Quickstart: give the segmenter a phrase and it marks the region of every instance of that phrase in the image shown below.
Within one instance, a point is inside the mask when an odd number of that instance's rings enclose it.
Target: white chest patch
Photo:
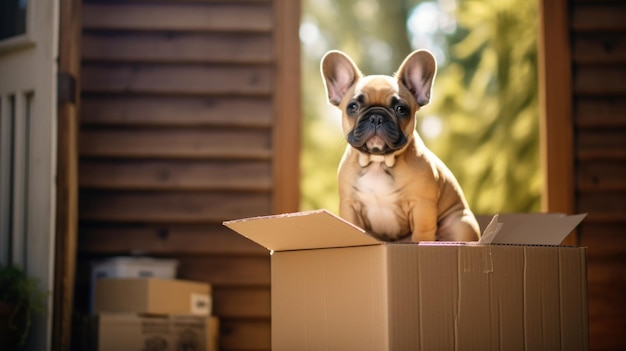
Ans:
[[[356,184],[357,192],[357,197],[364,206],[363,214],[371,226],[371,230],[375,233],[384,233],[388,236],[395,239],[400,235],[404,234],[396,214],[398,203],[392,176],[385,172],[385,167],[383,162],[372,162],[365,170],[365,172],[358,180]]]

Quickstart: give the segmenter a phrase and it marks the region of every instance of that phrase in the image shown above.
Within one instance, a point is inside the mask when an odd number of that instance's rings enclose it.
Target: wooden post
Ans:
[[[543,175],[542,211],[549,212],[559,212],[570,214],[574,211],[574,163],[572,74],[570,40],[569,35],[569,10],[567,0],[539,0],[539,21],[538,44],[540,121],[541,153],[541,163]],[[565,240],[564,244],[575,245],[577,241],[574,232]]]
[[[299,206],[299,193],[300,173],[299,168],[301,105],[300,60],[299,28],[300,20],[300,1],[286,0],[274,0],[274,17],[276,21],[274,29],[274,54],[276,58],[273,108],[274,112],[273,133],[272,141],[273,145],[273,197],[272,212],[279,213],[298,211]]]
[[[78,120],[80,53],[81,27],[81,14],[82,0],[60,0],[60,11],[58,89],[58,115],[57,186],[55,259],[54,306],[52,345],[52,349],[56,351],[70,351],[73,307],[76,248],[78,217]]]

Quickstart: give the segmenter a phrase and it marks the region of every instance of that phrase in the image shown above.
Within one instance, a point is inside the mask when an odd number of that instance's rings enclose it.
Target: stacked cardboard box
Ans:
[[[212,312],[211,286],[206,283],[172,279],[150,278],[104,278],[96,281],[95,306],[95,312],[126,312],[152,314],[187,314],[203,316],[210,316]]]
[[[217,318],[212,315],[212,297],[210,284],[175,279],[153,278],[100,278],[95,280],[93,303],[94,317],[92,321],[90,349],[102,351],[129,351],[146,350],[175,351],[179,350],[198,351],[216,351],[218,347],[219,323]]]
[[[267,248],[271,251],[272,315],[272,350],[584,350],[588,349],[588,330],[586,248],[557,246],[561,241],[582,219],[585,215],[506,215],[491,221],[479,243],[382,243],[361,229],[325,211],[321,210],[275,216],[261,217],[225,222],[225,225]]]
[[[96,328],[93,329],[92,344],[88,349],[103,351],[131,351],[148,350],[171,351],[185,350],[194,351],[214,351],[218,349],[218,320],[214,317],[204,317],[189,315],[151,315],[120,313],[101,313],[96,316],[94,321]]]
[[[119,257],[113,257],[93,262],[91,269],[91,283],[90,312],[93,313],[94,309],[94,297],[96,280],[104,278],[157,278],[174,279],[177,273],[178,261],[173,259],[169,259],[145,257],[129,257],[121,256]]]

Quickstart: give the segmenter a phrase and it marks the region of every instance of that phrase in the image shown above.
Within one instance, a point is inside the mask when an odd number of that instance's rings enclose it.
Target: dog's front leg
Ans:
[[[354,202],[343,199],[340,200],[339,213],[340,217],[349,222],[365,230],[365,224],[360,214],[360,210]]]
[[[411,228],[412,230],[411,241],[415,242],[424,241],[436,241],[437,223],[437,218],[438,214],[437,207],[433,204],[421,203],[414,205],[411,218]]]

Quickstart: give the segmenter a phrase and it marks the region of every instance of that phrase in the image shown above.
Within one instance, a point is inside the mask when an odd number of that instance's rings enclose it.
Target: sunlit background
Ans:
[[[393,74],[411,50],[426,48],[434,53],[439,66],[430,104],[418,111],[418,132],[427,144],[449,167],[459,180],[474,212],[481,214],[538,211],[540,207],[539,131],[537,66],[536,51],[537,5],[535,1],[517,0],[488,0],[478,1],[450,0],[428,1],[394,0],[304,0],[300,36],[302,46],[303,140],[301,160],[302,180],[302,210],[325,208],[337,213],[338,209],[336,169],[346,144],[342,135],[339,110],[327,103],[319,68],[320,60],[327,50],[338,49],[350,55],[365,74]]]

